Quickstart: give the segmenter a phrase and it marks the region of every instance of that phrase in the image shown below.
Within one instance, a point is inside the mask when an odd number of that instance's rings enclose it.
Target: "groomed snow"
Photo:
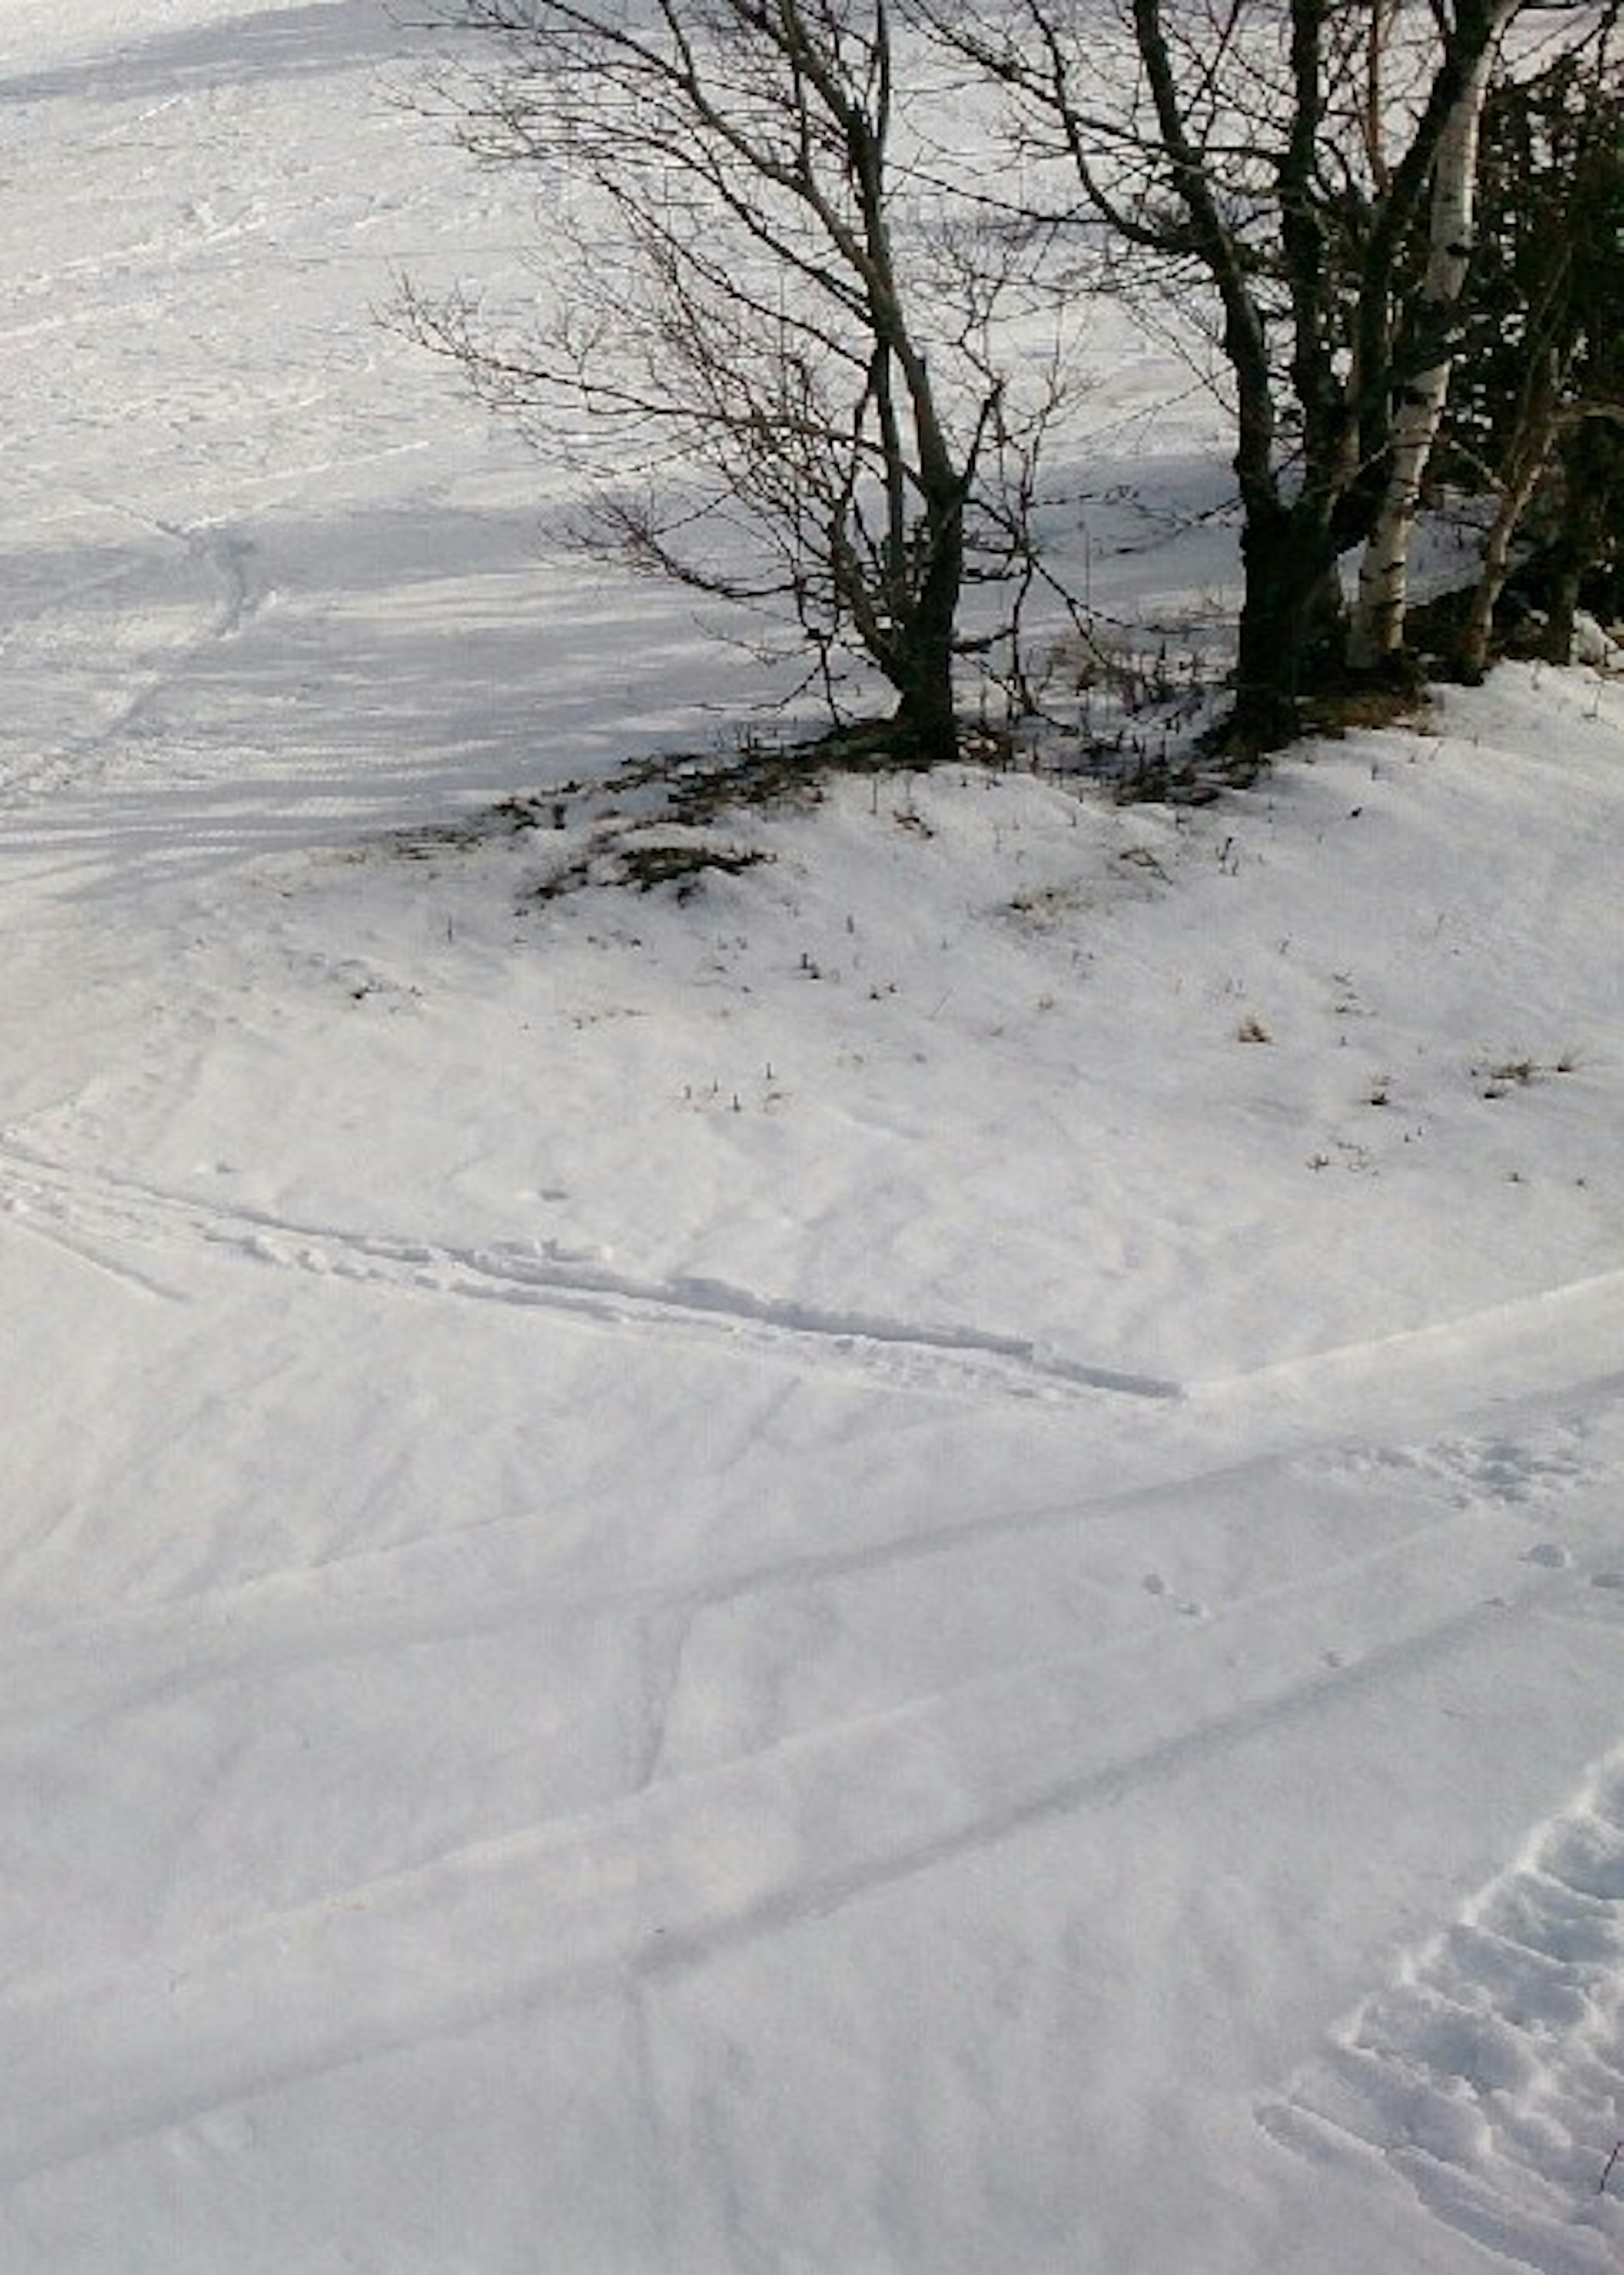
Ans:
[[[0,2268],[17,2275],[1232,2275],[1612,2274],[1623,2256],[1624,1818],[1624,1002],[1618,895],[1624,684],[1513,668],[1409,728],[1305,748],[1248,794],[1175,812],[1025,772],[857,782],[711,827],[735,872],[646,893],[603,881],[637,820],[613,768],[653,749],[725,749],[760,680],[668,593],[593,575],[546,547],[543,475],[377,316],[398,273],[515,277],[535,221],[524,182],[476,172],[392,98],[422,42],[378,0],[4,0],[0,359],[8,468],[0,727],[0,1270],[6,1333],[0,1508]],[[1222,492],[1208,412],[1126,326],[1099,337],[1093,577],[1119,612],[1213,609],[1229,570],[1204,508]]]

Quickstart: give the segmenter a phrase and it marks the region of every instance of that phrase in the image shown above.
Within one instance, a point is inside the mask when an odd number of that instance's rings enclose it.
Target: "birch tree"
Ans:
[[[1297,732],[1304,700],[1342,682],[1350,668],[1390,669],[1403,640],[1409,538],[1450,372],[1453,325],[1469,271],[1469,231],[1481,106],[1507,25],[1537,0],[943,0],[931,10],[938,36],[1005,87],[1020,150],[1069,180],[1069,198],[1049,191],[1026,218],[1063,251],[1099,234],[1159,276],[1168,297],[1207,324],[1232,424],[1243,585],[1228,747],[1242,761]],[[1367,563],[1350,623],[1341,562],[1363,546]]]
[[[1519,0],[1490,0],[1473,26],[1456,88],[1441,124],[1433,156],[1425,268],[1410,306],[1415,337],[1432,347],[1432,359],[1413,373],[1398,372],[1385,480],[1371,534],[1364,547],[1348,646],[1348,661],[1356,672],[1379,669],[1399,653],[1403,645],[1409,559],[1422,499],[1424,480],[1442,419],[1454,362],[1452,322],[1466,283],[1472,254],[1480,123],[1501,40],[1517,9]]]

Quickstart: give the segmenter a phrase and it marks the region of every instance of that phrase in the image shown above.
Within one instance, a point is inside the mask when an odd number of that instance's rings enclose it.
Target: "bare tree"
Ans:
[[[1624,285],[1624,89],[1617,72],[1617,7],[1597,18],[1592,44],[1528,73],[1504,75],[1485,108],[1481,192],[1484,238],[1475,290],[1460,344],[1461,376],[1445,436],[1450,479],[1495,501],[1484,535],[1482,568],[1451,657],[1465,676],[1479,677],[1492,656],[1497,608],[1532,524],[1538,562],[1523,565],[1546,620],[1545,652],[1567,661],[1581,587],[1620,550],[1624,488],[1624,352],[1617,321]]]
[[[927,146],[925,97],[903,81],[904,55],[888,0],[442,0],[441,11],[493,59],[460,79],[452,94],[457,132],[478,160],[532,169],[547,205],[536,306],[514,323],[465,294],[437,300],[407,288],[406,318],[420,337],[453,356],[484,397],[517,415],[540,447],[586,470],[588,540],[707,594],[791,616],[834,701],[842,657],[862,656],[895,691],[892,738],[916,757],[934,760],[956,747],[955,659],[1004,628],[997,614],[965,631],[966,588],[985,583],[1016,595],[1033,571],[1030,513],[1034,462],[1054,389],[1041,381],[1019,411],[997,327],[1016,273]]]
[[[1232,415],[1244,583],[1229,745],[1242,754],[1273,747],[1297,729],[1302,699],[1357,666],[1391,668],[1402,641],[1409,538],[1451,370],[1453,330],[1469,267],[1478,117],[1507,26],[1534,0],[923,0],[939,37],[1006,87],[1023,148],[1069,174],[1073,195],[1028,215],[1063,244],[1091,225],[1158,271],[1166,289],[1209,311]],[[1339,574],[1341,556],[1363,544],[1367,561],[1351,624]]]

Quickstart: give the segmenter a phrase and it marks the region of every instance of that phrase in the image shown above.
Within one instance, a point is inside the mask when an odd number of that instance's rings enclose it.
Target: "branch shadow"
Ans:
[[[46,620],[37,676],[51,677],[56,710],[74,707],[72,673],[82,684],[86,730],[0,792],[8,812],[0,861],[59,858],[65,889],[104,896],[132,887],[155,861],[170,870],[260,855],[339,849],[517,794],[539,795],[664,749],[725,746],[770,698],[759,661],[696,625],[691,597],[568,558],[545,556],[536,508],[419,505],[314,518],[276,515],[194,533],[185,553],[151,543],[34,548],[0,581],[31,594]],[[26,705],[30,660],[13,659]]]
[[[312,0],[312,4],[288,9],[266,8],[227,21],[148,35],[100,53],[0,79],[0,105],[74,99],[115,102],[147,101],[245,82],[294,79],[322,73],[375,68],[422,51],[433,34],[383,0]]]

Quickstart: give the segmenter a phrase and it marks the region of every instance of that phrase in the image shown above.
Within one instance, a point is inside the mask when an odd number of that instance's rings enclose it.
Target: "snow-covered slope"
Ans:
[[[0,732],[0,1309],[5,1341],[0,1509],[0,2266],[19,2275],[1043,2275],[1613,2270],[1623,2245],[1624,1719],[1624,1173],[1618,866],[1624,691],[1591,676],[1508,671],[1415,729],[1309,750],[1251,793],[1195,812],[1125,807],[1030,774],[848,782],[715,826],[729,866],[650,892],[593,882],[636,819],[608,771],[622,756],[723,739],[750,676],[669,598],[548,560],[535,472],[375,316],[397,270],[502,272],[532,227],[525,185],[472,174],[389,94],[415,38],[372,0],[252,7],[247,0],[11,0],[0,11],[6,514]],[[1145,489],[1190,482],[1191,407],[1153,420],[1143,359],[1097,398]],[[1212,585],[1169,538],[1097,573],[1123,599]]]

